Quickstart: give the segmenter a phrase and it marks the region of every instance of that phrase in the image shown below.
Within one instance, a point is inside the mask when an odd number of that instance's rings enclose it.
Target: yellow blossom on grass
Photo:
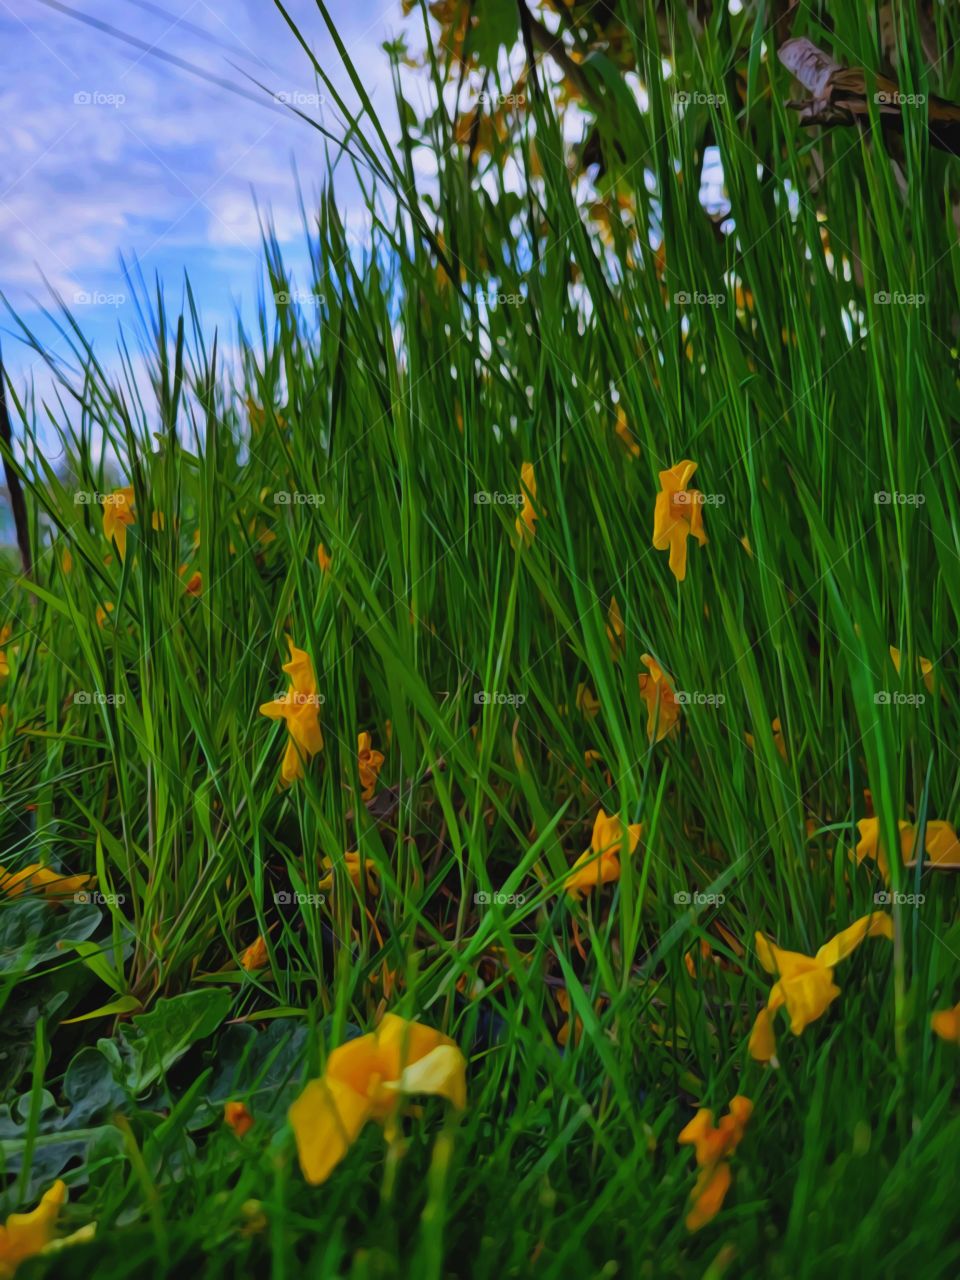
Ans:
[[[16,897],[25,893],[39,895],[53,901],[73,898],[75,894],[83,891],[92,881],[93,877],[88,875],[65,876],[49,867],[38,864],[31,864],[17,872],[9,872],[0,865],[0,895],[10,898]]]
[[[10,674],[10,670],[9,661],[5,647],[0,647],[0,678],[7,678]],[[12,635],[12,628],[10,624],[5,624],[0,631],[0,646],[6,646]]]
[[[647,733],[650,741],[660,741],[677,728],[680,715],[680,707],[676,700],[672,681],[649,654],[643,654],[641,660],[647,669],[647,673],[639,673],[638,680],[640,693],[647,707],[648,715]]]
[[[653,547],[657,550],[669,550],[669,566],[677,581],[683,581],[686,574],[687,552],[687,538],[693,535],[702,547],[708,541],[703,526],[702,494],[698,490],[686,488],[697,467],[697,463],[685,460],[659,474],[661,490],[656,497],[654,518]]]
[[[29,1212],[10,1214],[0,1229],[0,1280],[11,1280],[22,1262],[32,1257],[55,1250],[59,1245],[91,1238],[95,1228],[94,1224],[61,1241],[56,1240],[54,1233],[59,1212],[67,1198],[67,1189],[63,1180],[57,1180],[43,1196],[36,1208]]]
[[[918,657],[918,664],[923,681],[928,691],[932,693],[934,689],[934,678],[933,671],[934,665],[928,658]],[[898,675],[901,671],[901,655],[899,649],[891,645],[889,651],[893,664]]]
[[[786,745],[783,737],[781,721],[778,716],[771,721],[771,730],[773,735],[775,747],[783,760],[787,761],[787,754]],[[755,740],[753,735],[749,732],[745,732],[744,737],[746,743],[751,750],[755,749]]]
[[[262,936],[258,935],[254,942],[249,945],[241,955],[240,964],[245,971],[252,972],[264,968],[269,962],[269,955],[265,940]]]
[[[114,612],[114,606],[112,602],[107,602],[102,606],[98,604],[95,615],[98,628],[102,629],[110,613]]]
[[[127,528],[136,522],[134,503],[134,490],[131,485],[117,490],[103,496],[102,502],[103,510],[103,531],[107,541],[115,543],[120,557],[124,559],[126,548]]]
[[[288,732],[288,741],[281,767],[281,779],[283,786],[303,777],[302,756],[310,758],[322,750],[324,744],[319,719],[319,699],[309,654],[295,646],[292,639],[288,637],[290,659],[282,668],[290,679],[290,686],[287,692],[279,698],[259,706],[260,713],[272,719],[285,719]]]
[[[534,505],[537,494],[537,490],[533,463],[523,462],[521,470],[522,505],[521,511],[515,522],[515,528],[521,544],[528,544],[533,541],[535,533],[535,522],[539,517]]]
[[[678,1144],[694,1146],[696,1162],[700,1171],[691,1195],[691,1206],[685,1220],[686,1228],[692,1232],[699,1230],[714,1218],[721,1208],[732,1181],[729,1160],[740,1142],[753,1111],[753,1103],[745,1096],[737,1095],[730,1102],[727,1114],[714,1126],[712,1109],[701,1108],[679,1134]]]
[[[365,877],[368,892],[372,895],[379,893],[378,870],[375,863],[370,859],[362,859],[357,851],[343,853],[342,863],[358,892],[361,886],[361,876]],[[318,889],[322,891],[332,890],[334,886],[334,862],[330,857],[323,857],[321,865],[326,873],[318,884]]]
[[[323,573],[329,572],[332,567],[332,558],[327,549],[324,543],[320,542],[317,547],[317,559],[319,567]]]
[[[626,414],[622,407],[618,407],[615,430],[618,437],[632,457],[638,457],[640,453],[640,446],[636,441],[629,427]]]
[[[324,1182],[345,1155],[367,1121],[376,1120],[387,1128],[388,1135],[394,1132],[404,1096],[422,1094],[445,1097],[458,1111],[466,1107],[466,1060],[455,1042],[428,1026],[387,1013],[376,1031],[351,1040],[330,1052],[323,1076],[309,1082],[289,1109],[288,1118],[295,1137],[301,1170],[307,1182],[316,1185]]]
[[[606,629],[607,638],[610,644],[612,661],[616,662],[623,651],[625,642],[625,629],[621,612],[617,599],[613,595],[608,610],[608,623]]]
[[[621,871],[620,854],[623,838],[622,824],[618,815],[607,815],[601,808],[595,820],[591,841],[591,847],[580,856],[564,880],[564,888],[571,897],[577,899],[599,885],[619,880]],[[628,828],[628,854],[632,856],[642,835],[642,824],[631,824]]]
[[[785,1007],[790,1017],[790,1027],[793,1035],[800,1035],[809,1024],[821,1017],[841,991],[833,982],[833,971],[836,965],[850,954],[868,937],[879,936],[893,940],[892,917],[883,913],[874,913],[859,919],[820,948],[814,956],[781,950],[758,932],[755,937],[757,956],[766,972],[778,977],[770,991],[766,1006],[757,1016],[749,1041],[749,1051],[755,1060],[768,1063],[777,1053],[773,1019],[779,1009]]]
[[[954,1007],[934,1012],[931,1017],[931,1028],[935,1034],[947,1042],[960,1045],[960,1002]]]
[[[600,703],[591,689],[585,683],[578,683],[575,701],[576,708],[588,719],[595,718],[600,709]]]
[[[926,823],[924,845],[925,855],[924,859],[925,865],[955,866],[960,864],[960,842],[952,824],[943,820],[931,820]],[[889,860],[880,838],[880,819],[875,816],[859,820],[857,826],[860,838],[856,847],[855,854],[858,865],[867,859],[875,862],[885,882],[889,882],[890,874]],[[916,828],[905,820],[898,820],[898,826],[902,860],[906,866],[915,861],[914,847],[916,840]]]
[[[224,1108],[224,1122],[236,1134],[238,1138],[242,1138],[252,1127],[254,1123],[254,1117],[245,1104],[239,1101],[228,1101]]]
[[[200,571],[194,571],[187,580],[184,586],[184,593],[193,597],[198,597],[202,591],[202,575]],[[182,578],[187,573],[189,566],[185,564],[179,568],[179,574]]]
[[[363,788],[362,798],[365,802],[371,799],[374,793],[379,774],[385,758],[381,752],[372,749],[372,738],[370,732],[363,732],[358,735],[358,769],[360,781]]]

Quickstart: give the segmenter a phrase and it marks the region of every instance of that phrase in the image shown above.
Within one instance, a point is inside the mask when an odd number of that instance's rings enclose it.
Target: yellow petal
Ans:
[[[288,1118],[294,1133],[301,1170],[306,1181],[314,1185],[324,1182],[352,1145],[372,1111],[371,1101],[340,1080],[327,1076],[310,1081],[288,1110]]]
[[[8,1216],[5,1225],[0,1226],[0,1276],[12,1276],[21,1262],[40,1253],[52,1241],[58,1214],[67,1197],[66,1184],[59,1179],[43,1196],[35,1209],[27,1213],[15,1213]]]
[[[687,1231],[695,1232],[710,1222],[720,1210],[731,1184],[732,1178],[729,1164],[723,1161],[718,1164],[704,1168],[698,1177],[691,1196],[692,1206],[685,1220]]]
[[[463,1110],[466,1105],[466,1061],[458,1046],[451,1044],[441,1044],[421,1058],[404,1069],[398,1080],[385,1082],[385,1087],[407,1094],[424,1094],[445,1097],[458,1109]]]
[[[868,937],[881,936],[893,941],[893,920],[888,914],[875,912],[860,918],[820,948],[816,954],[815,959],[819,964],[831,969],[852,952]]]

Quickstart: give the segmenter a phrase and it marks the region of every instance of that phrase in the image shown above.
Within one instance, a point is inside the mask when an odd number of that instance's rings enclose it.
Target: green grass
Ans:
[[[735,31],[754,55],[733,66],[725,14],[700,41],[673,15],[676,76],[666,81],[646,40],[653,13],[639,5],[632,19],[650,110],[611,106],[634,216],[605,240],[571,187],[555,117],[534,93],[508,148],[529,181],[518,196],[487,156],[484,193],[441,117],[422,125],[440,176],[415,199],[410,137],[387,155],[368,123],[350,136],[373,224],[362,252],[349,245],[331,185],[307,227],[313,278],[291,282],[272,236],[264,239],[266,304],[232,371],[188,295],[183,313],[139,286],[154,399],[100,364],[66,311],[59,318],[84,374],[43,407],[12,402],[38,565],[33,584],[7,573],[2,620],[11,624],[0,753],[2,863],[94,875],[105,901],[56,907],[25,894],[0,905],[4,1086],[0,1136],[8,1178],[4,1213],[30,1206],[62,1171],[72,1191],[63,1229],[98,1222],[97,1241],[22,1267],[32,1275],[377,1276],[757,1276],[956,1275],[957,1049],[931,1036],[930,1014],[960,998],[956,876],[893,864],[893,890],[926,900],[892,908],[896,941],[870,940],[836,971],[842,996],[798,1038],[778,1019],[779,1066],[754,1063],[746,1040],[771,983],[754,954],[755,930],[807,954],[874,906],[878,874],[848,860],[869,790],[891,849],[897,819],[959,821],[960,407],[956,329],[960,259],[951,211],[956,161],[927,148],[921,120],[909,119],[899,182],[881,142],[851,130],[804,134],[782,104],[796,92],[749,25]],[[324,1187],[303,1183],[284,1112],[330,1048],[389,1009],[446,1030],[468,1057],[469,1108],[459,1120],[434,1101],[406,1121],[403,1157],[370,1125]],[[720,1113],[737,1092],[755,1102],[722,1214],[694,1236],[683,1225],[695,1164],[676,1137],[701,1102]],[[277,789],[284,728],[257,713],[282,687],[287,633],[313,657],[326,747],[289,791]],[[694,458],[709,538],[678,585],[651,539],[659,470]],[[599,807],[645,827],[620,882],[572,904],[560,880],[585,847]],[[637,678],[652,653],[679,688],[715,698],[683,707],[679,733],[651,746]],[[325,905],[276,903],[275,895],[316,892],[320,859],[357,849],[377,865],[382,892],[361,902],[340,864]],[[719,236],[698,202],[700,152],[712,136],[720,150],[736,235]],[[122,563],[104,539],[100,505],[74,499],[132,483],[138,515]],[[532,545],[517,546],[514,505],[474,495],[519,495],[522,462],[535,462],[539,519]],[[833,13],[838,58],[877,65],[865,8]],[[373,812],[358,802],[356,735],[367,729],[386,756]],[[934,82],[904,14],[901,78],[951,97],[948,57]],[[257,1124],[239,1141],[220,1118],[226,1099],[246,1099]],[[248,974],[238,959],[258,934],[268,939],[270,966]],[[613,596],[624,616],[624,649],[614,661],[605,628]],[[584,1028],[559,1047],[563,987]],[[677,85],[726,98],[676,111]],[[618,404],[640,449],[634,458],[615,434]],[[725,965],[685,965],[705,938]],[[676,293],[725,295],[720,305],[678,304]],[[664,228],[664,278],[645,230]],[[955,15],[941,13],[940,50],[957,38]],[[486,907],[474,895],[493,889],[524,900]],[[581,683],[600,699],[594,718],[576,706]],[[876,293],[924,295],[920,305],[876,302]],[[923,502],[877,504],[877,491],[923,496]],[[479,308],[476,290],[525,300]],[[919,678],[919,656],[934,662],[934,693]],[[724,900],[690,907],[674,895],[697,892]],[[278,291],[317,297],[273,309]],[[879,690],[925,701],[877,703]],[[802,31],[828,43],[809,11]],[[543,178],[529,173],[532,134]]]

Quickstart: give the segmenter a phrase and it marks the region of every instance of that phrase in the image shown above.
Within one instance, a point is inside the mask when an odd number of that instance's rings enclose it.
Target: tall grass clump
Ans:
[[[597,128],[617,171],[593,172],[586,199],[541,68],[506,130],[472,151],[446,105],[415,121],[401,100],[399,137],[388,137],[361,83],[317,208],[303,217],[310,274],[295,278],[267,227],[257,322],[213,335],[189,287],[177,304],[135,274],[141,344],[95,353],[65,307],[50,310],[72,355],[61,364],[17,321],[59,389],[40,402],[7,384],[35,568],[4,567],[0,952],[3,1028],[5,1214],[30,1210],[60,1177],[70,1189],[56,1230],[97,1234],[23,1264],[23,1275],[384,1276],[956,1276],[960,1262],[952,1201],[959,1146],[956,1044],[930,1024],[960,998],[957,896],[960,712],[960,466],[958,456],[956,159],[930,147],[921,107],[906,114],[902,140],[869,127],[803,131],[786,103],[795,93],[763,22],[717,12],[699,32],[681,7],[667,6],[672,72],[665,76],[654,5],[624,13],[644,97],[610,78]],[[337,1047],[374,1031],[386,1013],[430,1026],[464,1055],[467,1106],[418,1095],[385,1123],[361,1126],[321,1187],[303,1178],[288,1108]],[[924,57],[908,11],[897,6],[900,83],[950,97],[956,15],[939,10],[936,64]],[[685,459],[697,466],[680,487],[707,538],[688,538],[682,581],[654,540],[657,495]],[[877,65],[871,7],[832,13],[831,46],[845,64]],[[352,165],[366,197],[365,235],[349,236],[335,186],[335,165]],[[298,694],[324,745],[308,749],[259,707]],[[699,175],[711,145],[723,172],[723,215],[704,212]],[[828,965],[817,949],[866,917],[878,933]],[[751,1029],[777,983],[787,995],[766,1056]],[[695,1148],[677,1140],[701,1107],[719,1122]],[[287,672],[291,640],[311,673],[305,694]],[[796,32],[825,43],[821,18],[805,6]],[[432,47],[427,76],[442,90],[444,50]],[[728,35],[748,48],[746,65],[728,57]]]

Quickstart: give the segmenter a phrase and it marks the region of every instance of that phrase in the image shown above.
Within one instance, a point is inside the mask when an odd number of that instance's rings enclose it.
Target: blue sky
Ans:
[[[309,201],[323,175],[322,136],[290,115],[228,93],[37,0],[0,0],[0,43],[5,53],[0,102],[0,287],[19,314],[57,349],[58,341],[39,310],[50,298],[43,278],[68,301],[103,361],[110,363],[118,324],[135,333],[132,299],[120,269],[120,255],[139,262],[148,282],[158,272],[172,302],[179,304],[184,270],[188,271],[209,331],[217,324],[228,344],[234,335],[236,309],[251,315],[260,276],[259,232],[254,197],[269,214],[295,262],[302,242],[294,175],[295,164]],[[337,130],[329,106],[313,102],[318,92],[309,63],[271,0],[156,0],[62,0],[62,4],[258,94],[246,72]],[[330,12],[375,104],[390,117],[392,93],[382,42],[409,29],[397,0],[330,0]],[[320,62],[349,102],[353,100],[345,73],[313,0],[287,0],[287,5]],[[42,389],[46,377],[13,334],[11,319],[0,316],[4,358],[19,386],[33,375]],[[362,231],[350,174],[343,166],[337,194],[348,213],[353,204]]]

